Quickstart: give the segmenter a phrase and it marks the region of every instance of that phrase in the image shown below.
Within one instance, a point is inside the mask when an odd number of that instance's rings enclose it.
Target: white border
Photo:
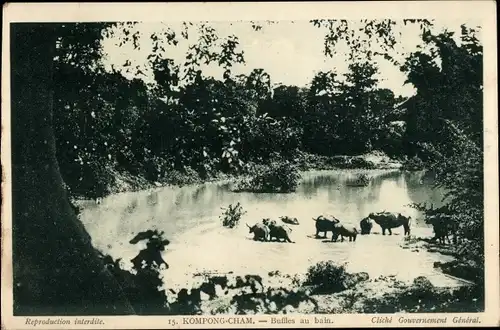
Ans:
[[[484,123],[485,155],[484,169],[485,181],[485,221],[486,289],[486,312],[478,314],[395,314],[391,323],[378,324],[372,322],[373,315],[366,314],[329,316],[334,324],[316,324],[312,322],[307,326],[298,323],[298,319],[305,318],[314,321],[314,315],[288,317],[297,321],[293,324],[258,323],[258,319],[269,319],[269,316],[254,316],[255,324],[249,325],[239,324],[182,324],[182,317],[148,316],[100,317],[105,326],[71,326],[71,328],[224,328],[262,327],[267,328],[290,327],[387,327],[424,326],[428,325],[397,322],[400,317],[408,319],[445,316],[449,319],[447,323],[432,326],[474,326],[474,324],[453,324],[453,316],[480,316],[481,325],[499,325],[499,226],[498,204],[497,81],[496,18],[494,1],[368,1],[363,2],[303,2],[275,3],[271,2],[249,3],[173,3],[167,4],[151,3],[11,3],[4,5],[2,61],[2,152],[1,156],[3,177],[2,188],[2,328],[13,329],[33,328],[25,323],[26,317],[12,317],[12,268],[11,211],[10,103],[9,22],[66,22],[73,21],[84,22],[107,21],[215,21],[258,20],[296,20],[318,18],[370,19],[377,18],[418,18],[455,20],[468,19],[479,19],[483,28],[484,66]],[[68,325],[54,326],[40,325],[36,328],[67,329]],[[168,324],[169,320],[177,320],[177,325]]]

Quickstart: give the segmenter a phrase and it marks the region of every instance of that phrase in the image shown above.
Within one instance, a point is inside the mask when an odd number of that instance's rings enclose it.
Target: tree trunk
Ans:
[[[11,24],[11,102],[12,171],[13,231],[14,315],[97,315],[130,314],[133,310],[118,284],[104,266],[85,229],[73,211],[63,185],[56,158],[55,141],[52,125],[52,65],[55,48],[55,27],[49,24]]]

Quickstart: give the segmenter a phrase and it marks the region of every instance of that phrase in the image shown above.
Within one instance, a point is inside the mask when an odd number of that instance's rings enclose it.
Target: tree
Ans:
[[[336,152],[339,139],[337,133],[337,127],[339,119],[339,115],[335,96],[337,95],[339,87],[338,76],[334,71],[327,71],[325,72],[318,72],[313,78],[307,94],[306,105],[306,110],[303,119],[303,135],[302,142],[307,151],[320,154],[329,155]]]
[[[394,57],[394,47],[397,43],[396,41],[397,31],[396,27],[398,23],[394,20],[388,19],[365,19],[357,21],[341,19],[316,19],[310,21],[315,27],[327,29],[324,40],[324,52],[325,56],[332,57],[336,54],[336,48],[341,41],[348,46],[351,51],[349,55],[350,60],[357,61],[370,61],[376,56],[381,56],[386,59],[397,65],[398,63]],[[432,21],[424,19],[403,19],[403,25],[411,24],[418,25],[422,34],[428,33],[430,29],[433,25]]]
[[[410,109],[408,121],[414,131],[421,139],[414,143],[418,152],[426,157],[429,168],[436,173],[436,186],[446,190],[445,207],[436,211],[428,206],[419,205],[425,212],[449,213],[458,226],[458,234],[471,242],[465,260],[477,262],[475,267],[484,270],[484,198],[482,122],[482,48],[479,42],[474,36],[475,31],[462,27],[461,45],[457,45],[449,32],[441,33],[437,35],[427,34],[423,36],[426,42],[435,46],[430,56],[419,53],[412,54],[403,68],[408,74],[408,78],[417,88],[416,107]],[[436,79],[428,80],[423,76],[423,68],[431,72]],[[479,286],[484,278],[480,278],[478,282]],[[441,61],[440,67],[434,63]]]
[[[271,116],[278,118],[284,117],[299,120],[303,117],[306,109],[306,95],[307,91],[296,86],[279,85],[273,89],[273,97],[269,101],[264,108],[267,113]]]
[[[113,277],[108,273],[93,246],[89,236],[72,209],[61,178],[56,157],[56,150],[52,119],[51,79],[57,34],[54,25],[30,24],[11,24],[12,104],[12,160],[13,246],[14,314],[18,315],[69,314],[73,315],[126,314],[134,312]]]
[[[408,74],[408,82],[412,83],[417,89],[414,105],[408,109],[407,118],[408,126],[406,134],[406,140],[412,150],[418,151],[417,147],[418,142],[439,143],[443,144],[447,142],[444,132],[445,118],[458,122],[477,143],[482,143],[482,49],[477,39],[473,39],[474,31],[463,27],[462,35],[463,45],[458,46],[452,38],[452,34],[447,32],[436,35],[428,34],[423,35],[423,40],[432,47],[431,54],[426,54],[421,51],[412,53],[400,69]]]
[[[344,115],[342,119],[341,130],[346,133],[344,136],[344,142],[348,144],[350,151],[355,153],[371,151],[372,145],[371,139],[373,132],[379,125],[375,121],[375,117],[372,110],[371,97],[378,80],[374,77],[378,70],[371,62],[354,62],[349,65],[349,71],[346,75],[346,81],[343,85],[340,97],[342,100],[341,106]]]

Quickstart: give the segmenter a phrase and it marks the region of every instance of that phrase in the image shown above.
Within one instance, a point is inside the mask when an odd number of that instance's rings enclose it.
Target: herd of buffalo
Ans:
[[[410,235],[411,217],[402,215],[401,213],[389,212],[383,212],[371,213],[365,218],[360,221],[360,232],[357,227],[342,224],[340,220],[332,216],[328,218],[322,215],[313,219],[315,222],[316,232],[315,236],[318,238],[326,238],[328,232],[332,232],[332,241],[337,241],[340,235],[341,241],[347,238],[354,243],[358,234],[365,235],[370,235],[374,223],[378,224],[381,228],[383,236],[387,232],[392,236],[392,229],[403,227],[405,236]],[[297,218],[281,217],[281,224],[274,220],[266,219],[251,226],[247,224],[249,231],[253,236],[253,240],[268,242],[275,240],[279,242],[286,242],[293,243],[290,237],[292,229],[286,224],[299,225]],[[438,239],[443,244],[447,238],[449,243],[449,236],[451,232],[450,221],[435,217],[430,217],[426,219],[426,223],[433,226],[435,235],[434,239]]]

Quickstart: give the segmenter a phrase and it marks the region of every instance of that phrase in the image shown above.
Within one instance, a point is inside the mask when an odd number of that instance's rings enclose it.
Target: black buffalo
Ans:
[[[271,242],[274,238],[275,239],[280,242],[282,240],[285,242],[293,243],[289,236],[289,233],[291,233],[291,229],[283,225],[279,225],[274,221],[270,221],[268,226],[270,231],[269,237]]]
[[[368,217],[380,226],[382,230],[382,234],[385,235],[385,231],[388,230],[390,236],[392,234],[392,229],[402,226],[404,227],[404,235],[410,235],[411,217],[404,216],[400,213],[388,212],[380,212],[376,213],[370,213]]]
[[[254,238],[252,238],[256,241],[264,241],[266,242],[270,240],[270,230],[268,226],[262,223],[256,223],[255,225],[251,226],[247,224],[247,225],[249,229],[249,233],[253,233],[254,234]]]
[[[358,230],[354,227],[350,227],[350,226],[347,227],[339,223],[335,225],[335,229],[332,236],[332,241],[337,241],[339,234],[341,237],[341,242],[345,241],[344,240],[344,237],[348,237],[350,242],[351,241],[356,241],[356,238],[358,234]]]
[[[442,244],[445,244],[446,242],[451,243],[449,236],[453,234],[453,241],[456,245],[457,239],[457,227],[454,221],[451,216],[443,214],[437,215],[432,215],[427,217],[425,221],[428,224],[432,225],[434,230],[435,237],[432,239],[437,240]]]
[[[341,222],[338,219],[334,218],[333,219],[329,219],[321,215],[321,216],[312,219],[317,223],[315,223],[316,231],[316,237],[320,237],[318,233],[322,232],[324,233],[323,238],[326,238],[327,234],[327,232],[331,231],[333,233],[335,230],[335,225]]]
[[[370,234],[373,227],[373,220],[368,217],[366,218],[365,218],[360,221],[361,235],[368,235]]]

